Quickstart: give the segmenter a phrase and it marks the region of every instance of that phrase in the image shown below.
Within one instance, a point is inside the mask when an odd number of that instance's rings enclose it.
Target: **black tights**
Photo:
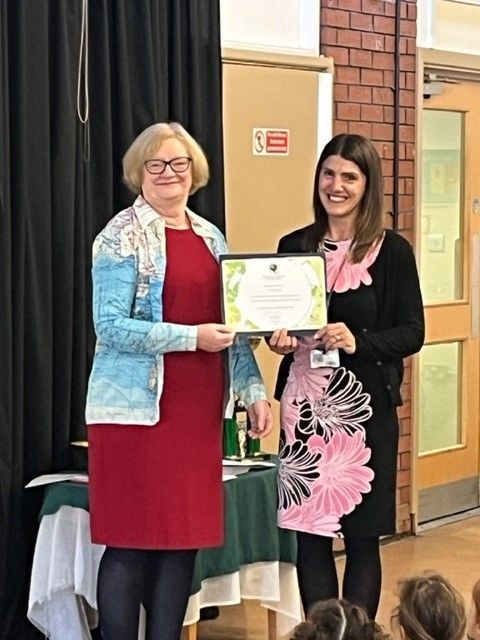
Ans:
[[[98,578],[97,597],[101,635],[103,640],[137,640],[140,604],[143,603],[146,610],[146,640],[179,640],[191,587],[196,554],[197,550],[179,550],[157,551],[113,548],[108,546],[101,560]]]
[[[364,607],[371,618],[374,619],[378,608],[381,586],[381,568],[379,544],[378,536],[366,538],[345,538],[346,565],[343,582],[342,597],[352,603]],[[305,613],[316,601],[339,597],[338,581],[333,553],[333,538],[298,532],[298,558],[297,563],[300,591]]]

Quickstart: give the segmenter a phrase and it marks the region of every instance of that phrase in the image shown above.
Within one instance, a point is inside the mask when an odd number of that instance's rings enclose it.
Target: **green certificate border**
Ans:
[[[327,323],[327,304],[325,256],[321,253],[293,253],[291,254],[224,254],[219,257],[220,263],[222,314],[223,322],[234,329],[238,334],[257,335],[269,335],[276,329],[287,328],[289,332],[296,335],[313,333]],[[303,307],[309,310],[292,326],[287,326],[277,319],[276,326],[261,326],[249,317],[240,299],[242,295],[242,279],[249,269],[249,261],[255,261],[255,267],[260,272],[263,268],[270,269],[276,264],[282,261],[294,261],[297,272],[299,266],[305,273],[305,277],[309,286],[308,299],[304,300]],[[261,296],[263,291],[262,279],[258,278],[259,286],[257,294]],[[283,298],[279,293],[279,304]],[[265,294],[268,298],[268,293],[266,289]],[[281,310],[277,313],[281,316]]]

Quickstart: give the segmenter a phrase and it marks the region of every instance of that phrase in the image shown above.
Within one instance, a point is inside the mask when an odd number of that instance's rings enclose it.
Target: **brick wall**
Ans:
[[[334,133],[348,132],[361,134],[372,139],[381,157],[385,179],[385,212],[391,212],[393,201],[394,116],[395,6],[394,0],[321,0],[321,54],[332,57],[335,65],[334,82]],[[414,142],[415,138],[416,0],[395,0],[401,3],[400,48],[400,88],[399,197],[398,229],[412,244],[414,239]],[[410,531],[411,401],[411,369],[407,362],[403,391],[404,405],[399,409],[400,429],[397,487],[397,529],[401,532]],[[386,213],[386,226],[392,226],[392,216]]]

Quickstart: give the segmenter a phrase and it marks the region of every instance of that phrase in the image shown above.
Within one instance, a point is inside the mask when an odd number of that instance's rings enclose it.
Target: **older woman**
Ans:
[[[273,426],[262,380],[247,341],[236,340],[233,330],[221,323],[218,255],[227,251],[224,238],[216,227],[187,208],[187,197],[208,182],[208,161],[196,141],[177,123],[158,123],[141,132],[123,158],[124,182],[138,196],[133,205],[114,217],[96,239],[93,247],[94,318],[98,342],[89,384],[86,415],[88,424],[91,528],[93,542],[107,545],[99,570],[98,593],[101,632],[104,640],[136,640],[140,602],[147,610],[147,637],[151,639],[178,640],[189,595],[196,552],[199,548],[219,546],[223,540],[223,512],[221,428],[225,402],[234,393],[247,405],[254,437],[264,437]]]

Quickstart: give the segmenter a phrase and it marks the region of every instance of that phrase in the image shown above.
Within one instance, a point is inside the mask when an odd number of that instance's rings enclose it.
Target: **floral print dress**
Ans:
[[[339,368],[310,368],[310,351],[319,344],[311,337],[300,338],[281,401],[281,430],[279,484],[279,526],[290,529],[327,536],[343,536],[343,518],[357,509],[364,499],[372,490],[375,474],[371,464],[372,452],[367,433],[373,414],[371,393],[353,371],[342,362]],[[343,321],[350,327],[358,322],[363,326],[376,311],[371,289],[372,279],[368,269],[374,263],[383,242],[378,243],[360,263],[352,264],[346,258],[351,241],[331,242],[326,240],[327,289],[334,292],[329,311],[329,322]],[[332,308],[336,306],[338,317],[332,319]]]

